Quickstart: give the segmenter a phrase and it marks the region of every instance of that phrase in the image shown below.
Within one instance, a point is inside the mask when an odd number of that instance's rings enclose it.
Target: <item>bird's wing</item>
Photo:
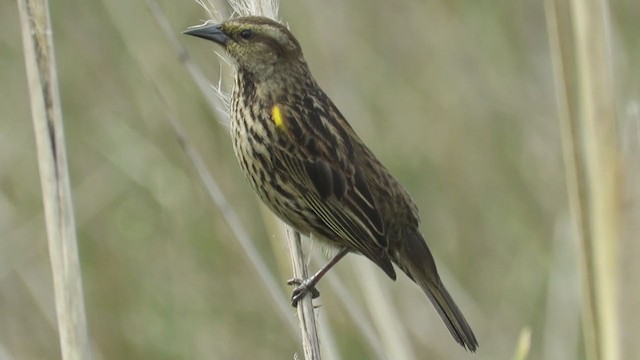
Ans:
[[[316,104],[317,99],[309,97],[298,106],[290,104],[275,104],[272,110],[272,119],[283,135],[278,143],[288,155],[279,161],[302,188],[301,194],[318,217],[335,235],[349,242],[354,249],[373,260],[394,279],[395,274],[386,254],[388,242],[384,223],[363,173],[354,160],[353,131],[332,103]]]

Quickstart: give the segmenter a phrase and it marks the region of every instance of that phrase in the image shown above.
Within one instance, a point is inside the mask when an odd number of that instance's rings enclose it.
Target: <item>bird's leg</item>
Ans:
[[[308,293],[311,293],[312,298],[316,298],[320,295],[319,291],[314,287],[322,277],[336,264],[348,253],[347,248],[342,248],[327,264],[320,269],[312,276],[304,280],[296,278],[289,280],[286,284],[293,285],[297,285],[292,293],[291,300],[292,305],[296,307],[298,302]]]

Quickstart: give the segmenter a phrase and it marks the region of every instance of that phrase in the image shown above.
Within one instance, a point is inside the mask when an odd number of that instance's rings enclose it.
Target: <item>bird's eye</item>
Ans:
[[[250,29],[245,29],[240,32],[240,36],[244,39],[250,39],[252,37],[253,33]]]

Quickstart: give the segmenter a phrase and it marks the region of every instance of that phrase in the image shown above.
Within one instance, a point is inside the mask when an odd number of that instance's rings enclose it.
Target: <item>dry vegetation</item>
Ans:
[[[384,352],[391,359],[509,359],[517,350],[530,348],[529,359],[585,359],[581,314],[582,256],[569,208],[552,52],[542,2],[307,0],[281,3],[280,14],[299,39],[316,78],[379,157],[406,186],[422,210],[422,227],[449,287],[477,333],[481,346],[477,355],[466,354],[455,344],[420,290],[404,277],[394,284],[360,257],[348,256],[331,276],[321,282],[320,320],[323,351],[328,359],[377,358]],[[74,2],[63,0],[50,4],[89,331],[95,359],[283,359],[301,352],[293,309],[281,306],[291,290],[284,283],[291,275],[282,229],[258,204],[235,163],[224,121],[201,92],[146,3],[119,0]],[[17,6],[13,1],[0,1],[0,84],[0,359],[54,359],[60,357],[51,270]],[[615,216],[620,224],[619,259],[614,268],[622,359],[632,359],[640,350],[635,334],[640,333],[640,288],[638,284],[640,242],[640,45],[638,41],[640,4],[635,0],[612,0],[609,28],[616,116],[620,205]],[[176,118],[210,170],[247,237],[252,238],[269,274],[257,269],[237,240],[238,230],[228,224],[228,208],[215,205],[166,118]],[[208,16],[194,1],[160,1],[159,8],[176,34]],[[200,41],[179,37],[211,83],[217,83],[221,69],[211,47]],[[275,295],[263,286],[266,278],[276,279]],[[568,91],[580,89],[578,83],[569,82]],[[223,67],[223,84],[230,81]]]

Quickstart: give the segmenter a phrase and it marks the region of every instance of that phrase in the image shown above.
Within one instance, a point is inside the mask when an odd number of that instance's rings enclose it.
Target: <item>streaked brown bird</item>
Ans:
[[[392,262],[422,288],[435,307],[455,340],[470,351],[475,351],[478,345],[475,335],[439,277],[433,257],[418,228],[419,220],[418,210],[409,194],[370,151],[314,79],[304,58],[299,42],[285,26],[264,17],[240,17],[214,25],[206,24],[188,29],[185,33],[212,41],[223,47],[235,64],[236,71],[230,111],[233,146],[241,168],[253,188],[264,202],[278,217],[297,230],[337,250],[337,255],[313,276],[305,280],[298,280],[291,299],[294,305],[309,292],[317,296],[316,282],[348,252],[362,254],[379,266],[391,279],[397,279]]]

